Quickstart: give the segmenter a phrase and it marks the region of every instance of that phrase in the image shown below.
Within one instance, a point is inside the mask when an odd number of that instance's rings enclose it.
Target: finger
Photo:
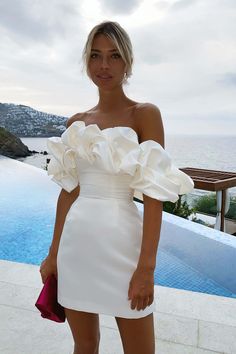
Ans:
[[[143,307],[143,300],[141,299],[139,299],[137,303],[137,310],[140,311]]]
[[[41,273],[41,278],[44,285],[46,278],[46,276],[45,271],[42,270]]]
[[[149,296],[143,297],[138,296],[134,297],[133,298],[131,302],[131,309],[133,309],[133,311],[136,307],[138,311],[143,310],[153,302],[153,295]]]
[[[137,307],[138,303],[138,301],[137,297],[134,297],[131,302],[131,309],[133,310]]]
[[[140,311],[141,309],[144,310],[147,306],[147,300],[148,299],[144,298],[140,301]]]
[[[147,306],[147,299],[146,298],[142,298],[139,300],[139,304],[137,309],[140,310],[144,310]]]
[[[138,303],[137,310],[144,310],[148,305],[149,301],[149,297],[147,296],[145,297],[143,297],[139,299]]]
[[[154,295],[150,295],[152,296],[149,296],[148,306],[149,306],[153,303],[154,299]]]
[[[128,291],[128,298],[129,300],[132,299],[132,287],[130,284]]]
[[[135,309],[135,308],[139,311],[142,309],[143,305],[143,300],[140,296],[136,296],[133,300],[133,309]]]
[[[41,274],[44,270],[44,267],[42,265],[39,270]]]

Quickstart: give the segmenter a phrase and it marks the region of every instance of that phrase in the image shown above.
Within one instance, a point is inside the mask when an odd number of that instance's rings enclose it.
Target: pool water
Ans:
[[[46,256],[51,240],[56,208],[55,202],[60,189],[49,186],[47,182],[48,178],[43,170],[25,164],[25,171],[22,171],[22,167],[20,162],[16,162],[16,164],[8,166],[5,160],[0,159],[0,243],[0,259],[33,264],[40,264],[42,258]]]
[[[15,161],[10,159],[0,158],[0,226],[0,259],[32,264],[39,265],[47,254],[51,241],[54,225],[56,209],[56,202],[60,189],[56,184],[51,182],[46,172],[38,168]],[[236,298],[235,294],[218,284],[213,280],[191,267],[174,255],[159,247],[157,257],[156,267],[154,275],[155,284],[170,287],[194,291],[223,296]]]
[[[182,289],[193,291],[200,292],[228,297],[236,298],[236,294],[234,294],[229,290],[223,287],[213,280],[208,277],[202,273],[191,267],[187,264],[174,255],[164,251],[160,248],[158,251],[157,261],[157,265],[155,271],[155,284]]]

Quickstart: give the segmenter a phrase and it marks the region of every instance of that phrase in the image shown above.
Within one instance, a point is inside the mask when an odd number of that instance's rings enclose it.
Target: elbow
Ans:
[[[147,206],[154,207],[159,209],[163,209],[163,201],[153,198],[150,197],[144,194],[143,195],[143,199],[144,207]]]
[[[65,202],[65,200],[73,202],[74,201],[77,199],[80,193],[80,186],[78,185],[77,187],[70,192],[68,192],[64,189],[61,189],[61,191],[59,195],[59,200],[64,200]]]

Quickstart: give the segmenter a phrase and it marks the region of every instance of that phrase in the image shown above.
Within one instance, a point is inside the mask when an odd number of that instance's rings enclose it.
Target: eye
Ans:
[[[112,58],[116,58],[115,59],[121,58],[121,55],[118,53],[114,53],[113,55],[112,53]]]
[[[96,53],[91,53],[90,58],[94,59],[98,57],[98,54]]]

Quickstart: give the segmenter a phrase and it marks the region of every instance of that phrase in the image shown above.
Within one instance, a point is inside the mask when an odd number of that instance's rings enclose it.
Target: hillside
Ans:
[[[68,118],[66,117],[50,114],[38,111],[30,107],[23,105],[17,105],[10,103],[0,103],[0,126],[3,127],[13,134],[19,137],[41,137],[60,136],[65,129],[66,129],[65,125]]]

